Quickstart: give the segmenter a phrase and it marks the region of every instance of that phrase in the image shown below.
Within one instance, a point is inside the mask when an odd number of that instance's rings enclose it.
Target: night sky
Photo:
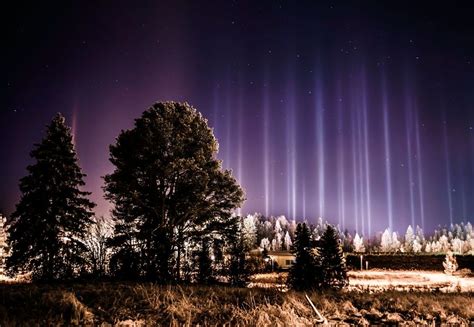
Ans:
[[[39,2],[3,12],[2,89],[0,123],[0,210],[9,216],[19,198],[18,180],[25,175],[32,145],[41,140],[45,127],[56,112],[62,112],[73,129],[80,163],[87,176],[86,185],[97,205],[96,214],[109,216],[110,206],[103,198],[101,177],[114,169],[108,160],[108,148],[120,131],[131,127],[135,118],[156,101],[186,101],[202,112],[213,128],[220,145],[219,157],[226,168],[231,168],[246,191],[246,201],[241,214],[257,212],[315,222],[319,216],[350,230],[356,229],[366,235],[390,227],[403,232],[408,224],[423,226],[429,234],[437,225],[473,220],[474,206],[474,10],[461,2],[443,2],[444,6],[428,2],[383,1],[344,3],[337,1],[194,1],[178,2],[72,1],[70,8]]]

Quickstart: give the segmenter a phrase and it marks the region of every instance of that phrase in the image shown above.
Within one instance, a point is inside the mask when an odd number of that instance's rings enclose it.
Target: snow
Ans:
[[[413,290],[432,291],[438,289],[444,292],[451,292],[455,291],[470,292],[474,291],[474,277],[470,277],[457,275],[448,275],[442,272],[436,271],[406,270],[370,270],[366,271],[351,271],[348,273],[349,277],[349,289],[354,290],[369,290],[373,291],[396,290]]]

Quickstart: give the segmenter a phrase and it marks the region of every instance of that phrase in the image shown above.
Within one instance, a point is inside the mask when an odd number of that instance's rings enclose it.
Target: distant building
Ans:
[[[277,267],[281,269],[288,269],[293,265],[295,261],[295,257],[291,252],[287,251],[269,251],[268,255],[272,261],[275,267]]]

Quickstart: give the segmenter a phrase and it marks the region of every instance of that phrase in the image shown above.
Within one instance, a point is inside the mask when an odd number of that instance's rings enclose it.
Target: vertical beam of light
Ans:
[[[223,116],[225,123],[225,132],[226,130],[225,139],[225,166],[228,170],[232,166],[231,161],[231,153],[230,149],[232,148],[231,143],[232,139],[231,134],[232,129],[231,118],[232,109],[231,108],[232,100],[231,96],[232,82],[231,77],[229,76],[226,83],[225,106]]]
[[[287,149],[286,153],[287,165],[287,218],[296,219],[296,154],[295,131],[295,93],[294,80],[291,68],[290,70],[287,88],[287,95],[286,114],[287,118],[286,123],[286,143]]]
[[[324,219],[325,209],[325,160],[324,137],[325,133],[324,128],[324,113],[322,89],[322,84],[319,75],[316,80],[316,91],[315,93],[316,97],[315,102],[316,108],[316,127],[317,149],[318,175],[318,185],[319,207],[319,216]]]
[[[366,218],[365,205],[365,196],[364,182],[363,184],[364,179],[363,150],[362,133],[363,135],[362,126],[361,108],[358,104],[357,111],[357,134],[358,152],[357,150],[358,156],[358,175],[359,195],[359,199],[358,199],[360,211],[361,233],[365,236],[365,222]]]
[[[213,114],[212,112],[213,118],[213,132],[216,137],[216,139],[219,134],[218,128],[219,114],[219,104],[220,106],[219,99],[220,85],[219,83],[214,87],[213,98]],[[220,146],[219,149],[220,151]]]
[[[415,210],[414,187],[413,171],[412,156],[412,128],[413,124],[412,119],[412,108],[411,99],[407,98],[405,102],[405,132],[407,153],[408,163],[408,184],[410,200],[410,205],[411,225],[414,229],[416,225],[415,216]]]
[[[424,200],[424,191],[422,163],[421,141],[420,140],[421,137],[419,127],[420,123],[418,113],[418,107],[415,110],[415,125],[416,147],[416,155],[418,179],[418,197],[419,201],[420,215],[421,224],[423,231],[425,228],[425,223]]]
[[[467,217],[467,211],[466,194],[466,186],[464,182],[462,182],[462,199],[461,197],[462,205],[462,209],[463,215],[462,219],[464,220],[468,220]]]
[[[355,109],[356,108],[352,107],[351,118],[352,146],[352,170],[353,176],[352,174],[353,184],[353,198],[355,221],[355,228],[356,232],[360,233],[359,226],[359,205],[358,196],[359,198],[358,191],[358,177],[357,158],[356,127],[356,116]]]
[[[338,192],[338,214],[339,218],[338,220],[341,227],[343,230],[345,227],[345,180],[344,157],[344,142],[343,133],[344,127],[343,114],[343,110],[341,86],[339,84],[338,88],[338,92],[337,119],[338,144],[337,159],[337,164]]]
[[[269,119],[270,115],[269,90],[268,78],[266,75],[264,79],[263,102],[263,154],[264,158],[263,162],[264,180],[264,190],[265,212],[265,216],[268,217],[270,212],[270,156],[271,156],[269,143],[270,137],[269,133],[270,133]]]
[[[443,123],[443,128],[444,150],[445,161],[446,165],[445,164],[446,171],[446,181],[448,200],[449,211],[450,225],[454,224],[453,223],[453,214],[452,193],[451,170],[450,154],[449,151],[447,128],[447,123],[445,118],[444,116]]]
[[[288,148],[287,154],[288,166],[287,177],[289,188],[289,208],[288,212],[292,214],[287,217],[292,219],[296,219],[296,207],[297,209],[296,200],[296,172],[297,160],[296,137],[296,131],[295,118],[296,114],[295,85],[292,69],[290,67],[290,76],[288,88],[287,117],[287,142]]]
[[[383,112],[383,120],[384,140],[385,160],[386,186],[387,206],[388,224],[390,230],[393,230],[393,220],[392,185],[391,162],[390,134],[388,103],[386,87],[386,81],[383,77],[383,95],[382,93],[383,102],[382,106]]]
[[[302,186],[302,215],[303,222],[306,218],[306,184],[305,179],[303,179]]]
[[[243,102],[243,79],[241,75],[239,77],[239,90],[237,102],[237,131],[236,135],[237,143],[237,171],[236,176],[238,181],[242,186],[243,180],[243,175],[242,177],[243,171],[242,167],[243,157],[243,139],[242,141],[243,135],[243,128],[242,117],[243,113],[242,112],[244,107]],[[241,213],[241,208],[238,208],[237,213],[240,217]]]
[[[366,197],[366,205],[367,225],[367,229],[368,235],[370,238],[372,231],[372,212],[371,187],[370,160],[369,141],[369,137],[368,116],[367,91],[365,70],[363,74],[362,87],[362,102],[363,120],[364,142],[364,151],[365,175]]]

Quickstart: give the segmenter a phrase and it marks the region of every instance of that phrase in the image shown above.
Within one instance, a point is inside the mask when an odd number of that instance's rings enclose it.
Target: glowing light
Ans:
[[[370,162],[369,139],[368,115],[367,92],[365,71],[363,75],[362,85],[363,89],[362,92],[363,100],[362,98],[363,119],[364,141],[365,177],[366,195],[367,223],[368,235],[371,235],[372,231],[372,210],[371,189]]]
[[[324,110],[323,103],[322,87],[320,77],[318,77],[316,81],[316,101],[315,105],[316,115],[316,132],[317,148],[318,184],[319,208],[319,216],[324,218],[325,202],[325,168],[324,129]]]
[[[269,113],[270,107],[269,98],[268,79],[269,78],[265,77],[265,85],[268,85],[264,88],[263,97],[263,154],[264,190],[264,202],[265,216],[269,217],[270,211],[270,155],[271,157],[269,140],[270,138]]]
[[[386,83],[384,78],[383,81],[383,105],[382,103],[383,111],[383,119],[384,141],[385,158],[386,182],[387,210],[388,220],[388,225],[391,231],[393,226],[393,203],[392,186],[391,163],[390,135],[388,103],[386,88]]]
[[[345,213],[346,209],[345,204],[345,178],[344,155],[344,142],[343,135],[344,125],[343,116],[342,101],[338,101],[337,109],[338,119],[337,123],[338,135],[338,143],[337,162],[337,166],[338,174],[337,172],[338,182],[338,205],[339,225],[343,228],[345,228]],[[341,86],[339,82],[338,89],[339,99],[341,99]]]
[[[418,110],[415,110],[415,125],[416,145],[417,161],[418,183],[418,193],[419,203],[421,222],[422,229],[425,229],[425,221],[424,200],[424,191],[422,163],[421,143],[420,138],[421,138],[420,133],[419,127],[420,123],[418,115]]]
[[[445,161],[446,165],[445,164],[446,171],[446,183],[447,189],[448,203],[450,223],[452,226],[453,222],[453,212],[452,193],[453,189],[451,181],[451,164],[449,150],[447,130],[447,124],[446,120],[443,120],[443,128],[444,150]]]
[[[413,170],[412,165],[412,116],[410,99],[406,99],[405,108],[405,121],[406,119],[405,126],[406,146],[407,150],[408,168],[408,185],[410,200],[410,206],[411,226],[416,227],[415,214],[414,186]]]

